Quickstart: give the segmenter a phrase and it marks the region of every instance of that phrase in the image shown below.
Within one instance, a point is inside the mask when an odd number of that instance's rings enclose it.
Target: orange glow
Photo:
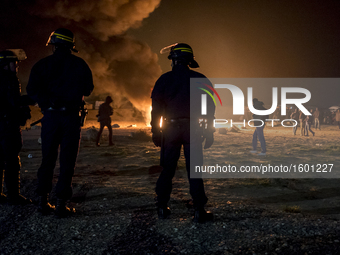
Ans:
[[[160,120],[160,128],[162,128],[163,120],[163,115]]]
[[[145,118],[146,116],[146,125],[147,127],[151,127],[151,122],[150,124],[151,120],[151,116],[152,106],[149,106],[149,110],[149,112],[147,112]],[[148,107],[144,107],[147,109]]]

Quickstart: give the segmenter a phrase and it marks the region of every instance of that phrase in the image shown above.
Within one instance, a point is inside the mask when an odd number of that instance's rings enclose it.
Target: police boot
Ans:
[[[64,199],[57,199],[57,203],[55,212],[55,216],[58,218],[64,218],[70,216],[71,216],[75,213],[75,209],[74,208],[70,208],[66,206],[66,200]]]
[[[169,207],[165,206],[163,207],[157,207],[158,217],[160,219],[166,219],[170,216],[171,212]]]
[[[6,185],[7,191],[7,201],[9,205],[24,205],[32,203],[33,202],[29,199],[24,197],[25,196],[20,195],[20,165],[18,165],[18,167],[16,170],[14,167],[9,170],[6,170],[5,173],[4,180]],[[19,160],[18,164],[20,164]]]
[[[48,201],[48,198],[49,194],[45,194],[47,195],[39,196],[38,207],[38,212],[39,212],[43,215],[47,215],[51,213],[55,210],[55,206],[51,205]]]
[[[9,185],[6,182],[7,192],[7,201],[9,205],[24,205],[31,204],[32,202],[32,200],[25,197],[20,194],[20,184],[18,183],[15,185],[13,185],[13,183]]]
[[[213,221],[213,215],[212,213],[208,211],[208,212],[202,207],[197,207],[199,208],[195,208],[195,211],[193,221],[197,223],[204,223],[208,221]]]

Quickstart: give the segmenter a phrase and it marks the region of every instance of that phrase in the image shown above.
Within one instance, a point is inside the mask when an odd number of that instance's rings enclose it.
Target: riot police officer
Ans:
[[[18,61],[26,59],[26,55],[24,51],[20,49],[16,50],[5,50],[0,52],[0,136],[0,184],[1,202],[6,202],[6,197],[3,193],[3,174],[5,173],[4,181],[7,189],[7,200],[9,204],[26,204],[32,201],[20,195],[20,159],[19,155],[22,145],[22,139],[20,126],[25,124],[27,119],[30,118],[30,111],[28,105],[25,105],[24,98],[21,94],[21,87],[17,77]]]
[[[51,33],[46,45],[52,45],[54,50],[53,54],[37,62],[32,68],[27,88],[28,95],[37,102],[43,113],[41,136],[42,140],[42,163],[38,171],[38,182],[37,193],[39,197],[39,204],[38,211],[43,214],[47,214],[54,209],[48,202],[48,197],[52,187],[53,173],[58,155],[58,149],[60,146],[60,173],[56,187],[57,205],[56,203],[55,213],[57,217],[65,217],[73,213],[75,209],[71,209],[66,206],[66,201],[72,197],[72,179],[74,172],[76,159],[78,154],[81,128],[79,113],[83,100],[83,96],[89,96],[94,88],[92,74],[91,70],[84,60],[72,54],[71,51],[78,52],[75,48],[75,39],[73,33],[69,30],[64,28],[60,28]]]
[[[188,45],[183,43],[179,43],[164,48],[160,53],[170,51],[168,58],[172,60],[172,71],[163,74],[157,81],[152,92],[152,117],[151,124],[154,144],[161,147],[161,165],[163,168],[156,185],[158,218],[162,219],[167,218],[170,214],[170,209],[167,205],[170,198],[172,187],[172,179],[175,173],[182,145],[184,148],[184,153],[186,160],[186,166],[190,187],[190,193],[193,199],[195,210],[194,222],[202,222],[212,219],[212,214],[205,211],[204,207],[208,200],[205,193],[204,186],[202,178],[190,178],[190,150],[195,149],[196,157],[199,161],[196,165],[202,165],[203,158],[202,149],[202,133],[198,132],[199,126],[200,110],[196,113],[190,112],[190,101],[193,102],[198,98],[190,98],[190,78],[200,78],[205,79],[206,84],[211,82],[202,74],[194,71],[188,67],[195,68],[200,67],[194,59],[192,48]],[[215,106],[210,104],[208,108],[208,114],[207,114],[209,126],[204,132],[205,144],[205,148],[209,148],[213,143],[213,135],[214,129],[212,124],[214,117]],[[160,121],[161,117],[163,120],[162,129],[160,126]]]

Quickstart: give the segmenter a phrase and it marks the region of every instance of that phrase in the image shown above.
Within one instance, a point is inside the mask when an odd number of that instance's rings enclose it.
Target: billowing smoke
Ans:
[[[29,14],[30,19],[39,19],[39,21],[32,21],[30,28],[35,27],[26,33],[31,35],[29,43],[33,43],[32,39],[36,33],[47,38],[52,31],[60,27],[68,28],[73,31],[76,37],[76,47],[80,51],[79,56],[86,60],[93,72],[95,86],[94,95],[112,95],[115,107],[119,107],[124,98],[129,100],[135,108],[142,112],[148,123],[149,108],[151,103],[150,98],[151,89],[161,73],[157,55],[153,53],[148,45],[124,34],[129,28],[136,28],[142,24],[142,20],[158,7],[160,0],[71,0],[65,0],[51,1],[37,0],[33,3],[29,4],[23,0],[19,0],[23,5],[17,5],[21,12]],[[24,19],[22,25],[31,21]]]
[[[138,110],[142,112],[145,118],[145,122],[149,124],[149,115],[151,102],[150,97],[152,87],[162,71],[157,63],[158,59],[156,54],[152,52],[148,45],[128,37],[114,37],[114,39],[110,38],[107,42],[100,45],[94,45],[90,49],[88,48],[80,54],[89,64],[93,72],[95,85],[96,85],[95,94],[109,94],[113,97],[115,106],[119,107],[124,101],[125,96]]]
[[[71,0],[51,1],[39,0],[33,13],[50,18],[63,18],[68,21],[76,23],[85,30],[104,41],[113,36],[122,34],[130,28],[136,28],[141,25],[141,21],[145,18],[158,7],[160,0],[99,0],[95,1],[91,0]]]

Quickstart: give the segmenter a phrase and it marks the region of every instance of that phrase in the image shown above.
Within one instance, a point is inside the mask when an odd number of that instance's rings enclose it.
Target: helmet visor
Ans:
[[[8,50],[13,52],[16,56],[19,62],[20,61],[27,59],[27,56],[24,50],[22,49],[8,49]]]
[[[172,48],[176,46],[177,45],[179,44],[177,43],[175,43],[171,45],[165,47],[160,50],[160,54],[166,54],[171,52]]]

